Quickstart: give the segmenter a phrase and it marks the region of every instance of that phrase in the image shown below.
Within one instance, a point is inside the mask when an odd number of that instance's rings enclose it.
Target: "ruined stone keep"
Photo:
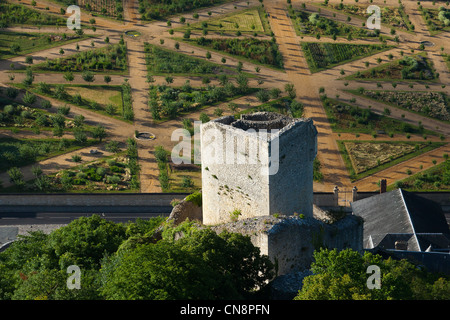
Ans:
[[[237,120],[232,116],[223,117],[201,125],[202,192],[203,196],[203,223],[209,225],[228,222],[234,219],[243,219],[276,214],[291,215],[295,213],[302,214],[306,217],[313,217],[313,162],[317,153],[317,131],[311,119],[295,119],[275,113],[259,112],[242,116]]]

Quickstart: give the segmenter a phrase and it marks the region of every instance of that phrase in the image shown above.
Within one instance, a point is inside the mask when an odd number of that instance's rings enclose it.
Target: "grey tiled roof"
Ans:
[[[403,241],[407,243],[409,251],[425,251],[431,244],[433,248],[449,248],[450,239],[450,231],[440,205],[430,200],[421,197],[401,189],[396,190],[356,201],[352,203],[352,209],[354,214],[360,216],[364,219],[364,248],[373,248],[379,246],[384,249],[395,249],[395,241]]]

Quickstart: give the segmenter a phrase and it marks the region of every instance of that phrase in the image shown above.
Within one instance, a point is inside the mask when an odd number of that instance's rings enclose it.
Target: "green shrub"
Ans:
[[[82,158],[80,155],[72,155],[72,157],[71,157],[74,162],[81,162]]]
[[[87,184],[87,180],[85,179],[73,179],[72,181],[73,185],[85,185]]]
[[[97,175],[101,176],[102,178],[104,177],[106,173],[106,169],[102,167],[98,167],[96,171]]]
[[[123,173],[126,171],[122,168],[117,166],[118,165],[112,165],[114,166],[110,166],[110,170],[115,173]]]
[[[202,206],[202,193],[199,191],[197,191],[189,195],[185,198],[185,200],[193,203],[200,207]]]
[[[168,152],[164,149],[165,148],[161,146],[157,146],[156,145],[154,154],[155,156],[157,161],[160,162],[164,162],[164,163],[168,161]]]
[[[118,184],[121,180],[122,179],[118,176],[109,176],[109,174],[106,178],[106,182],[110,184]]]
[[[237,209],[233,210],[230,214],[230,218],[233,220],[231,221],[237,221],[239,217],[242,214],[241,211],[242,210]]]
[[[87,175],[87,174],[83,172],[79,172],[76,174],[76,178],[79,179],[86,179]]]

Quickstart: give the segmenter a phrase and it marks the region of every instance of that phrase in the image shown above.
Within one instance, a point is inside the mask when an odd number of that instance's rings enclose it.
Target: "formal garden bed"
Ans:
[[[278,98],[276,93],[269,91],[268,94],[268,98],[272,98],[274,100],[263,103],[260,105],[243,110],[235,114],[235,118],[239,118],[241,114],[244,114],[258,112],[273,112],[289,116],[295,118],[302,118],[304,110],[304,105],[300,102],[288,96],[284,97]]]
[[[385,51],[393,48],[393,46],[380,45],[350,44],[328,43],[305,42],[301,42],[301,46],[309,67],[312,73],[321,71],[346,63]]]
[[[383,6],[381,9],[381,23],[386,26],[403,31],[412,32],[416,29],[409,19],[409,16],[405,12],[404,8],[401,3],[398,7],[388,6]],[[373,13],[367,13],[368,5],[352,4],[343,4],[342,2],[338,4],[334,3],[329,3],[329,1],[325,1],[318,5],[332,10],[366,21]]]
[[[7,98],[0,97],[0,130],[10,130],[13,132],[17,132],[20,130],[32,130],[38,133],[42,130],[51,130],[54,124],[53,119],[55,115],[38,108],[34,108],[17,103]],[[62,118],[64,122],[64,129],[75,128],[75,122],[64,117],[63,113],[67,113],[63,106],[59,111],[57,116]]]
[[[44,33],[22,32],[13,32],[1,30],[0,33],[0,59],[8,59],[19,55],[23,55],[63,45],[90,38],[91,36],[83,34],[84,35],[79,35],[72,33],[68,34],[64,33]]]
[[[206,21],[194,23],[178,28],[174,29],[174,31],[183,31],[185,32],[189,30],[195,32],[209,33],[210,32],[224,34],[230,34],[235,35],[240,33],[258,35],[270,35],[270,25],[267,18],[267,15],[263,7],[259,6],[239,11],[238,13],[232,13],[221,16],[217,18],[213,18]]]
[[[15,179],[13,186],[1,189],[0,192],[48,192],[52,193],[59,192],[69,193],[73,192],[77,193],[82,192],[139,192],[140,185],[139,178],[139,166],[137,162],[137,145],[132,139],[128,139],[126,145],[126,150],[122,150],[118,141],[111,141],[106,144],[106,149],[114,153],[112,156],[105,157],[97,160],[75,166],[71,168],[47,175],[42,174],[39,166],[33,167],[33,171],[34,179],[24,182],[20,168],[15,168],[11,174]],[[72,157],[74,162],[78,162],[82,160],[82,156],[76,155]]]
[[[437,9],[431,8],[425,8],[420,5],[419,10],[426,23],[431,35],[435,35],[444,32],[450,31],[450,8],[441,6]]]
[[[165,149],[161,146],[156,146],[154,154],[158,165],[159,173],[158,179],[163,192],[192,193],[201,189],[201,166],[194,164],[193,160],[190,164],[179,164],[177,165],[173,163],[170,156],[170,152]]]
[[[445,161],[431,168],[419,173],[414,174],[407,178],[403,180],[397,181],[393,184],[388,187],[388,191],[392,190],[395,188],[401,188],[409,191],[416,192],[436,192],[440,191],[449,192],[450,190],[450,162],[448,159],[448,154],[444,154]]]
[[[52,138],[36,139],[0,138],[0,172],[4,172],[14,167],[20,167],[32,164],[36,162],[44,160],[63,154],[93,145],[100,143],[95,139],[88,139],[86,133],[82,132],[76,139],[50,139]]]
[[[202,37],[194,39],[180,39],[190,44],[196,45],[221,54],[224,54],[246,60],[252,63],[259,64],[279,70],[284,70],[283,58],[277,44],[274,40],[263,40],[255,38],[209,38]]]
[[[327,37],[331,37],[335,40],[339,37],[344,37],[350,40],[354,38],[370,38],[379,37],[380,32],[376,30],[373,31],[366,28],[361,28],[338,22],[335,21],[322,16],[318,13],[309,13],[305,11],[290,9],[289,13],[294,25],[295,30],[298,36],[314,36],[318,38],[325,36]]]
[[[255,93],[258,89],[248,87],[248,80],[246,76],[240,75],[237,79],[238,85],[236,86],[231,82],[227,82],[222,86],[208,86],[196,88],[192,87],[188,81],[181,87],[173,87],[166,85],[151,85],[149,89],[149,95],[148,105],[154,121],[159,122],[174,119],[179,116],[185,115],[220,103],[230,101],[248,94]]]
[[[79,6],[83,11],[87,11],[92,17],[99,16],[108,18],[112,18],[120,21],[124,19],[124,6],[122,0],[100,0],[102,1],[94,0],[79,0],[75,3],[70,0],[51,0],[60,4],[65,8],[71,5],[75,4]]]
[[[450,98],[443,92],[404,91],[392,91],[370,90],[348,90],[348,92],[372,99],[376,101],[385,103],[389,105],[417,113],[421,115],[442,121],[449,122],[450,120]]]
[[[444,145],[446,143],[430,142],[404,142],[382,141],[337,141],[340,150],[349,172],[352,181],[358,180],[390,167],[401,162],[411,159],[419,155]]]
[[[195,1],[187,0],[173,0],[169,2],[168,1],[150,0],[139,0],[139,4],[138,11],[141,15],[141,20],[148,21],[156,20],[160,20],[168,17],[173,15],[177,15],[186,12],[190,12],[196,9],[204,8],[218,5],[233,1],[231,0],[199,0]]]
[[[38,72],[83,72],[90,71],[98,73],[119,74],[126,74],[128,70],[127,55],[127,49],[126,44],[123,42],[116,44],[110,44],[104,47],[85,51],[74,54],[67,57],[62,57],[51,60],[47,59],[45,62],[30,66],[32,70]]]
[[[40,104],[40,108],[31,107],[13,101],[8,98],[0,97],[0,130],[9,130],[14,134],[21,132],[32,132],[37,136],[44,131],[52,131],[53,136],[57,137],[61,137],[65,134],[82,134],[95,135],[95,132],[100,132],[99,126],[94,127],[85,123],[85,117],[80,114],[72,114],[72,118],[67,117],[71,111],[69,106],[65,105],[56,107],[56,113],[51,113],[44,110],[52,107],[48,100],[41,100]],[[22,100],[27,100],[27,97],[34,95],[25,94]],[[12,91],[19,92],[13,88],[8,88]]]
[[[54,98],[63,102],[73,104],[86,109],[120,120],[128,122],[132,122],[134,118],[131,96],[131,89],[127,81],[120,86],[112,85],[66,85],[64,84],[52,85],[42,82],[34,84],[25,89],[31,92]],[[23,84],[14,84],[19,88],[24,88]]]
[[[375,136],[380,133],[385,133],[392,137],[396,134],[405,134],[436,135],[436,133],[426,129],[422,126],[414,126],[407,123],[389,117],[390,112],[389,108],[385,110],[385,114],[378,114],[369,109],[365,109],[338,101],[338,100],[328,98],[323,100],[323,104],[330,124],[334,132],[341,133],[353,133],[358,134],[360,133],[371,134]]]
[[[80,165],[70,169],[62,171],[54,175],[49,176],[50,183],[54,186],[53,190],[62,192],[139,192],[139,183],[138,176],[131,173],[129,159],[125,156],[116,156],[118,155],[86,164]]]
[[[193,57],[157,46],[145,43],[146,61],[149,75],[162,75],[175,74],[178,76],[186,75],[187,76],[202,76],[206,75],[211,76],[216,76],[220,74],[236,75],[237,71],[233,69],[210,62],[200,58]]]
[[[365,71],[359,71],[356,73],[346,77],[347,80],[354,80],[356,79],[376,81],[394,81],[398,80],[415,81],[426,81],[437,82],[439,77],[434,68],[433,62],[428,58],[426,53],[420,53],[418,54],[405,56],[401,58],[385,63]]]
[[[54,26],[62,26],[66,25],[66,20],[63,16],[59,16],[52,14],[47,13],[36,10],[21,4],[14,3],[10,3],[4,0],[0,0],[0,12],[2,13],[0,17],[0,28],[4,28],[14,26],[16,25],[43,26],[49,25]]]

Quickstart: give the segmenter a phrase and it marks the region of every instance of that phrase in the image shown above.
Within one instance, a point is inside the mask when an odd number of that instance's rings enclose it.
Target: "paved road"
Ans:
[[[138,218],[147,219],[159,216],[168,216],[172,210],[172,206],[162,207],[123,206],[117,207],[80,207],[82,206],[61,207],[23,206],[18,209],[3,207],[0,213],[0,226],[15,225],[36,225],[47,224],[51,225],[58,224],[67,224],[74,220],[84,216],[90,216],[94,214],[98,214],[104,218],[118,223],[122,223],[135,220]]]

